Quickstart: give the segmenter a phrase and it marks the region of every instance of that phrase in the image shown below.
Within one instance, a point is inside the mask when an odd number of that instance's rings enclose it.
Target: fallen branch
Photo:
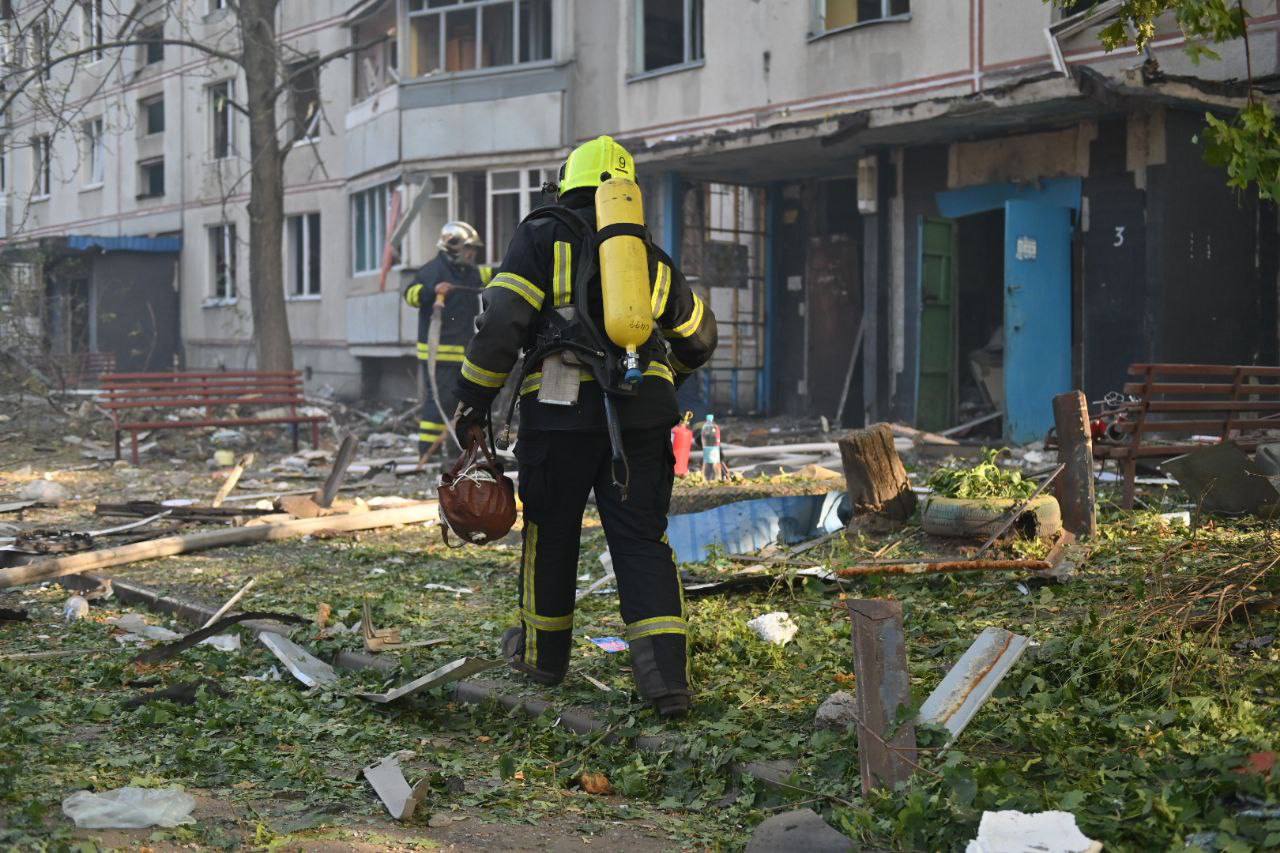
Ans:
[[[41,581],[100,568],[230,545],[244,545],[303,536],[323,530],[343,532],[425,522],[434,519],[438,512],[437,502],[431,501],[405,507],[361,513],[345,516],[333,516],[211,531],[161,538],[108,549],[34,561],[26,565],[0,570],[0,589]]]
[[[848,567],[837,570],[836,574],[840,577],[854,577],[879,574],[917,574],[954,573],[972,571],[1047,571],[1053,567],[1047,560],[1025,559],[993,559],[983,560],[867,564]]]

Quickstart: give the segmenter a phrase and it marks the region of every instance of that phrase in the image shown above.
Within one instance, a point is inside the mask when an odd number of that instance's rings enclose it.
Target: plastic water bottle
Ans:
[[[706,419],[701,431],[702,454],[703,458],[702,471],[704,478],[709,481],[721,479],[721,464],[720,429],[715,423],[713,414],[707,414]]]

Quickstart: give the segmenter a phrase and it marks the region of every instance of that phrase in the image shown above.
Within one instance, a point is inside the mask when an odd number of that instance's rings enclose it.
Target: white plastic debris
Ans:
[[[799,628],[787,612],[772,612],[757,617],[746,623],[763,641],[777,645],[784,645],[795,637]]]
[[[85,617],[89,614],[89,603],[82,595],[72,595],[66,602],[64,606],[64,620],[68,623],[76,621]]]
[[[1161,513],[1160,520],[1169,526],[1177,526],[1190,527],[1191,519],[1189,510],[1179,512]]]
[[[106,621],[124,630],[125,634],[116,636],[116,640],[122,644],[131,643],[141,643],[151,641],[169,641],[177,639],[182,635],[163,627],[148,625],[140,614],[130,613]]]
[[[198,645],[208,645],[213,647],[220,651],[227,652],[232,652],[240,650],[241,646],[241,641],[239,635],[226,634],[211,636],[199,642]]]
[[[273,665],[269,670],[265,671],[259,675],[249,675],[241,676],[241,680],[262,682],[275,681],[280,681],[282,677],[280,670]]]
[[[473,590],[466,587],[457,587],[436,583],[426,583],[424,589],[428,590],[435,590],[453,593],[457,595],[472,594]]]
[[[1101,843],[1088,838],[1079,830],[1074,814],[1062,811],[1049,811],[1037,813],[1025,813],[1014,810],[983,813],[977,838],[968,843],[965,853],[1099,853],[1103,848]]]
[[[77,791],[63,800],[62,811],[81,829],[172,827],[195,822],[190,815],[196,804],[195,799],[178,788],[152,789],[126,787],[102,792]]]

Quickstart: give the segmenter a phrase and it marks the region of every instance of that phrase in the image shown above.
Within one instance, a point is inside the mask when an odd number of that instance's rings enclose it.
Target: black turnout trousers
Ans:
[[[520,579],[520,607],[523,636],[517,658],[549,676],[564,677],[569,661],[583,513],[589,494],[593,489],[614,567],[634,677],[641,697],[650,700],[673,694],[688,694],[687,629],[682,591],[672,552],[665,538],[674,473],[669,427],[625,431],[623,441],[630,468],[629,495],[626,502],[612,481],[610,442],[604,431],[522,430],[515,450],[519,472],[519,493],[524,506],[523,550]]]

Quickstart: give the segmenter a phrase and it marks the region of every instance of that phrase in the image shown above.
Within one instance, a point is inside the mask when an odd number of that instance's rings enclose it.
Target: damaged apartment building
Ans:
[[[650,230],[677,260],[720,318],[721,346],[698,380],[713,411],[815,417],[846,424],[890,418],[935,430],[998,409],[1008,439],[1033,441],[1050,426],[1049,396],[1079,386],[1094,400],[1121,387],[1131,362],[1275,363],[1277,355],[1277,222],[1273,204],[1227,187],[1225,173],[1206,164],[1199,140],[1206,112],[1228,113],[1244,103],[1245,46],[1221,45],[1220,59],[1192,64],[1175,23],[1167,20],[1145,54],[1104,52],[1097,35],[1118,4],[1081,2],[1066,12],[1036,0],[610,0],[282,0],[280,40],[296,58],[373,43],[290,88],[281,105],[301,132],[286,164],[286,297],[297,362],[312,383],[347,397],[414,395],[416,318],[398,293],[415,268],[431,258],[440,224],[458,218],[477,225],[494,263],[572,145],[606,132],[637,156]],[[120,367],[252,367],[243,174],[248,122],[232,108],[244,80],[185,46],[141,47],[100,73],[76,132],[45,136],[38,116],[6,115],[4,168],[6,280],[41,289],[46,346],[70,354],[112,351]],[[158,32],[214,39],[232,27],[224,0],[180,0],[191,14],[145,19]],[[1264,89],[1277,74],[1280,16],[1276,2],[1250,2],[1253,74]],[[81,38],[93,38],[100,2],[79,3]],[[397,246],[397,265],[383,275],[387,242]]]

